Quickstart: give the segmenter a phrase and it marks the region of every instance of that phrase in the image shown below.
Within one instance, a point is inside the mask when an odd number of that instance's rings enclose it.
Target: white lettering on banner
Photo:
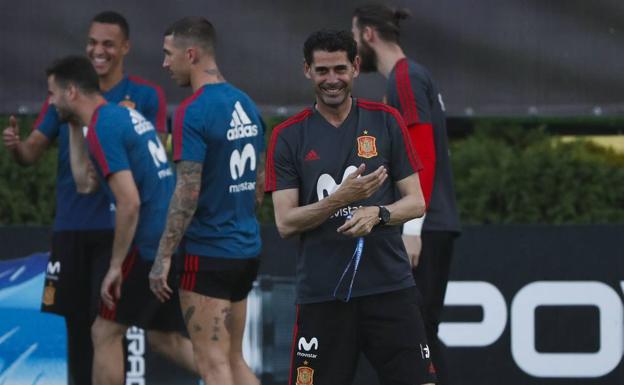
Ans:
[[[540,281],[526,284],[512,300],[510,313],[511,345],[512,356],[518,367],[531,376],[546,378],[573,378],[600,377],[611,373],[621,362],[624,351],[624,307],[618,293],[605,283],[593,281]],[[479,322],[444,322],[439,325],[439,335],[443,342],[450,347],[487,346],[497,341],[500,337],[506,325],[507,307],[501,292],[490,283],[481,281],[449,281],[444,305],[471,305],[483,307],[483,320]],[[542,306],[593,306],[599,311],[599,351],[590,353],[539,353],[535,347],[535,308]],[[619,284],[624,294],[624,280]]]
[[[232,179],[235,180],[239,179],[245,173],[247,161],[250,160],[250,170],[254,171],[256,167],[256,158],[255,149],[251,143],[246,144],[241,152],[235,149],[232,153],[230,159],[230,171]]]
[[[354,166],[350,166],[344,171],[341,183],[338,185],[331,175],[327,174],[322,174],[319,178],[317,182],[317,196],[319,201],[330,195],[336,191],[340,186],[347,178],[347,177],[358,169]]]
[[[486,346],[495,342],[503,333],[507,320],[507,309],[504,297],[496,287],[488,282],[476,281],[465,281],[455,282],[451,281],[448,285],[445,300],[445,305],[452,306],[480,306],[483,310],[483,320],[479,322],[463,322],[441,323],[439,327],[439,336],[447,346]]]
[[[145,385],[145,335],[143,330],[137,327],[130,327],[126,333],[126,338],[128,342],[128,358],[127,356],[128,365],[125,385]]]
[[[53,262],[49,261],[47,265],[47,274],[52,275],[57,275],[60,273],[61,269],[61,262],[59,261]]]
[[[514,359],[520,368],[532,376],[541,377],[598,377],[606,375],[618,366],[622,358],[624,333],[623,328],[623,308],[621,299],[612,288],[601,282],[593,282],[563,281],[559,282],[544,281],[530,283],[519,291],[512,302],[511,309],[511,349]],[[599,351],[590,353],[539,353],[535,347],[535,309],[540,306],[584,306],[598,307],[600,335]],[[579,335],[584,330],[579,330]]]

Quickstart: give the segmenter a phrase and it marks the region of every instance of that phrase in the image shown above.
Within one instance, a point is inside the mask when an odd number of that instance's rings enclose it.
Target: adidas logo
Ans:
[[[228,140],[231,141],[243,138],[258,136],[258,128],[250,119],[242,107],[242,106],[238,100],[235,104],[234,110],[232,113],[232,119],[230,123],[231,129],[228,130],[226,135]]]
[[[310,150],[304,158],[304,161],[309,161],[320,160],[320,158],[316,152],[314,151],[316,150]]]

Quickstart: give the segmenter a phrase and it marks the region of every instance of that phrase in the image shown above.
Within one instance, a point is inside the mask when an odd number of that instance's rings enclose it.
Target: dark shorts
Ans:
[[[50,258],[48,262],[43,292],[41,310],[66,316],[87,312],[90,318],[94,318],[98,311],[100,285],[105,272],[110,260],[112,250],[113,230],[90,230],[88,231],[57,231],[52,233],[52,246]]]
[[[170,299],[164,303],[160,303],[149,287],[149,274],[153,262],[142,259],[136,249],[131,251],[124,261],[122,267],[123,281],[121,291],[121,298],[116,300],[115,308],[111,309],[105,306],[103,302],[100,303],[99,314],[102,318],[129,326],[137,326],[144,329],[168,332],[173,331],[184,333],[186,329],[182,317],[176,280],[172,278],[176,272],[170,273],[169,284],[173,291]]]
[[[377,372],[381,385],[412,385],[436,382],[435,368],[432,363],[419,308],[420,297],[415,286],[405,289],[386,293],[354,298],[346,303],[338,301],[298,305],[291,358],[290,385],[350,385],[353,381],[359,355],[362,351]]]
[[[257,276],[259,262],[258,258],[242,259],[235,259],[208,257],[180,253],[176,265],[180,274],[179,288],[182,290],[191,291],[205,296],[237,302],[246,299]]]

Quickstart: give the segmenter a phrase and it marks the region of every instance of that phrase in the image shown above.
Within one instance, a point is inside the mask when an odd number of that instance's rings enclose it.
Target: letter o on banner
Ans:
[[[601,282],[591,281],[539,281],[527,285],[519,291],[512,302],[511,311],[511,348],[513,358],[521,369],[532,376],[565,378],[572,377],[599,377],[609,374],[621,362],[623,351],[623,308],[621,299],[611,287]],[[577,305],[594,306],[599,309],[600,341],[600,351],[592,353],[540,353],[535,350],[535,309],[539,306],[567,306]]]
[[[507,321],[507,308],[504,297],[498,289],[490,283],[482,281],[449,281],[444,303],[448,306],[480,306],[483,310],[483,320],[479,322],[449,322],[441,323],[439,327],[439,336],[446,345],[451,347],[480,347],[487,346],[497,341],[504,331]]]

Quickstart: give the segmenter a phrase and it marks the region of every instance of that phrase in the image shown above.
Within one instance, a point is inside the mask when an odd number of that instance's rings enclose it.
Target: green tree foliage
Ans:
[[[545,133],[543,127],[528,129],[517,126],[501,127],[491,123],[483,123],[476,129],[475,134],[466,139],[454,143],[452,147],[452,159],[459,209],[464,223],[534,223],[557,224],[624,223],[624,156],[613,151],[584,140],[563,141]]]
[[[0,224],[4,225],[11,224],[26,224],[49,225],[53,222],[55,203],[55,181],[57,166],[57,146],[50,147],[35,166],[23,167],[17,165],[2,143],[0,147]],[[27,137],[31,130],[34,121],[34,117],[18,117],[23,140]],[[0,129],[3,130],[8,124],[8,117],[2,116],[0,120]]]
[[[530,129],[515,123],[484,120],[469,138],[453,142],[451,159],[454,171],[456,194],[463,223],[484,224],[528,223],[559,224],[624,223],[624,156],[584,140],[563,141],[547,134],[541,126]],[[0,224],[27,224],[50,225],[53,220],[55,201],[55,180],[57,165],[57,148],[53,145],[35,166],[27,167],[18,166],[4,148],[0,145]],[[268,194],[258,212],[259,220],[264,223],[274,223],[272,202]],[[20,117],[21,138],[26,138],[34,121],[34,117]],[[279,118],[268,118],[267,125],[272,128],[283,120]],[[7,126],[7,117],[0,117],[0,130]],[[271,128],[266,136],[268,149]]]

